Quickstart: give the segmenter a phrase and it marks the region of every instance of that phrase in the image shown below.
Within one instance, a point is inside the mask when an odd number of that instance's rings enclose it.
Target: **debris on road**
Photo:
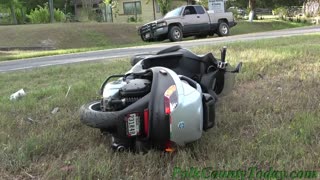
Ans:
[[[72,86],[69,86],[67,93],[66,93],[65,97],[66,99],[68,95]]]
[[[25,119],[27,122],[34,123],[35,122],[32,118],[28,117]]]
[[[23,90],[25,89],[21,89],[16,92],[10,95],[10,100],[13,101],[11,100],[16,100],[26,95],[25,91]]]
[[[59,111],[59,107],[55,107],[51,112],[51,114],[55,114]]]

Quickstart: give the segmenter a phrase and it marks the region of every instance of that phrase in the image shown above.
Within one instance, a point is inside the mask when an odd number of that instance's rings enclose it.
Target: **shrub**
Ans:
[[[65,15],[62,11],[58,9],[54,9],[54,18],[56,22],[62,22],[66,20],[66,16]]]
[[[284,19],[285,19],[286,16],[288,16],[288,9],[285,7],[279,7],[273,10],[273,15],[278,15],[279,18]]]
[[[27,15],[31,23],[49,23],[50,21],[50,15],[49,10],[48,3],[45,3],[43,7],[38,5],[38,7],[33,10],[32,9],[29,15]],[[65,15],[62,11],[58,9],[54,9],[54,18],[56,22],[60,22],[65,21]]]

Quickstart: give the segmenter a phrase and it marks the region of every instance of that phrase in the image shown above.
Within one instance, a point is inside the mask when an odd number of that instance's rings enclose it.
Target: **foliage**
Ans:
[[[6,7],[10,9],[10,13],[13,23],[13,24],[17,24],[18,23],[15,11],[16,7],[21,7],[21,3],[20,0],[0,0],[0,4],[4,7]]]
[[[54,12],[54,18],[56,22],[62,22],[66,20],[66,16],[65,15],[61,10],[57,9],[55,9]]]
[[[15,9],[15,12],[18,24],[22,24],[25,23],[25,8],[21,8],[19,9]]]
[[[132,22],[142,22],[143,21],[142,17],[137,17],[139,16],[135,17],[137,16],[128,16],[127,22],[129,23]]]
[[[199,0],[198,3],[200,5],[205,6],[203,7],[208,8],[208,0]],[[227,0],[227,2],[228,2],[228,1]]]
[[[64,13],[71,12],[72,10],[71,4],[71,0],[54,0],[54,8],[61,9]],[[28,0],[30,1],[24,0],[23,1],[27,2],[25,1],[29,2],[27,3],[22,4],[24,5],[27,11],[27,15],[28,14],[33,10],[39,7],[37,6],[40,5],[44,4],[48,2],[48,0]]]
[[[314,17],[318,15],[320,15],[320,0],[306,0],[304,4],[304,13],[305,13],[307,17]]]
[[[119,4],[117,0],[103,0],[103,3],[107,5],[110,5],[112,11],[112,15],[116,18],[119,14]]]
[[[156,0],[160,8],[160,11],[162,15],[164,15],[169,11],[171,6],[172,0]],[[147,0],[146,3],[148,3],[152,0]]]
[[[273,13],[274,15],[278,15],[279,18],[284,19],[285,19],[286,16],[288,16],[288,9],[285,7],[279,7],[275,9],[274,8]]]
[[[31,23],[49,23],[50,21],[50,16],[48,4],[49,3],[45,3],[43,7],[38,5],[38,7],[33,10],[32,9],[29,15],[27,15]],[[54,9],[54,18],[56,22],[61,22],[65,21],[66,18],[64,13],[62,11],[58,9]]]
[[[160,10],[163,16],[164,15],[170,10],[170,5],[171,7],[172,0],[157,0],[158,4],[159,4]]]

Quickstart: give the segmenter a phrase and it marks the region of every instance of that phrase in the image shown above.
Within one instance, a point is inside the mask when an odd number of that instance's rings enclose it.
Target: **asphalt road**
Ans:
[[[0,73],[5,73],[5,72],[28,69],[47,66],[58,65],[81,62],[87,61],[108,60],[116,58],[125,57],[131,56],[135,54],[148,53],[153,53],[165,48],[175,45],[179,45],[185,48],[190,48],[202,45],[218,44],[222,44],[227,42],[242,41],[250,41],[262,39],[266,39],[273,38],[294,36],[306,34],[320,33],[320,26],[310,26],[312,27],[307,27],[290,29],[257,33],[256,33],[215,38],[211,38],[196,40],[186,41],[171,43],[167,43],[152,45],[123,48],[112,49],[95,51],[79,53],[63,55],[50,56],[17,60],[8,61],[0,62]]]

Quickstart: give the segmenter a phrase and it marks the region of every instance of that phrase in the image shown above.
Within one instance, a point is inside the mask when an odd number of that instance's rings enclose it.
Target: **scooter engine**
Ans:
[[[130,79],[132,80],[127,80],[126,83],[120,82],[116,83],[112,82],[113,83],[117,86],[122,83],[124,85],[120,87],[116,93],[111,96],[105,97],[102,98],[101,107],[102,105],[101,109],[104,111],[116,111],[121,110],[128,106],[132,104],[150,92],[151,86],[151,81],[147,79]],[[109,88],[114,90],[114,86],[110,86],[110,83],[108,87],[107,85],[106,88]]]

